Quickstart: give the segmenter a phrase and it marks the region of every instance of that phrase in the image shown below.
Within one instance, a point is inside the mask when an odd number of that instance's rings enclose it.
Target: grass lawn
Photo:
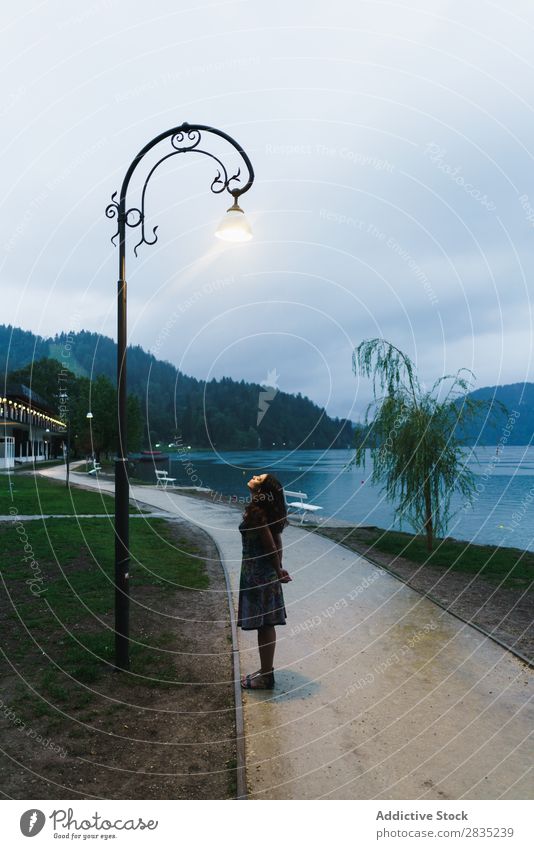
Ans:
[[[49,798],[96,795],[102,798],[205,798],[230,798],[235,780],[231,646],[224,578],[214,549],[208,549],[200,531],[164,519],[140,518],[130,524],[131,568],[130,671],[114,672],[114,530],[109,519],[79,519],[74,518],[0,524],[1,616],[4,622],[1,701],[17,717],[17,726],[0,716],[7,751],[27,768],[17,771],[12,761],[1,760],[4,791],[13,798]],[[65,512],[66,488],[39,479],[49,509]],[[33,478],[21,479],[17,505],[22,512],[34,512]],[[20,734],[20,723],[54,741],[64,754],[58,755]],[[94,511],[96,494],[72,490],[76,511]]]
[[[107,513],[114,516],[114,500],[112,495],[84,490],[73,485],[67,490],[65,483],[37,475],[27,474],[17,474],[12,476],[4,475],[0,476],[0,515],[12,515],[9,508],[14,508],[19,515],[58,514],[98,514]],[[138,512],[135,507],[131,507],[131,512]]]
[[[67,676],[71,675],[78,681],[88,683],[97,680],[105,665],[113,658],[114,635],[110,628],[113,605],[114,534],[112,524],[106,519],[52,519],[45,522],[25,523],[26,536],[23,541],[12,525],[0,527],[1,573],[13,603],[6,615],[11,628],[19,634],[10,657],[22,661],[36,641]],[[145,521],[141,519],[131,525],[130,533],[132,554],[131,583],[132,595],[141,601],[143,587],[160,587],[171,592],[175,589],[205,589],[209,583],[201,562],[185,539],[183,552],[171,535],[169,523],[156,519]],[[153,647],[149,650],[138,644],[132,646],[132,674],[144,674],[149,667],[156,678],[169,678],[168,654]],[[56,677],[48,667],[37,682],[39,691],[58,698],[52,683]],[[30,568],[30,561],[23,561],[25,539],[31,547],[31,555],[38,567]],[[160,631],[157,640],[171,644],[172,634]],[[70,697],[70,689],[62,687],[66,697]],[[132,613],[134,621],[137,613],[134,603]]]
[[[435,540],[435,546],[432,552],[427,551],[425,537],[406,533],[386,530],[378,528],[323,528],[319,527],[314,530],[338,542],[342,542],[363,554],[367,553],[372,557],[373,551],[407,559],[412,562],[468,575],[476,575],[491,583],[500,584],[504,588],[528,588],[534,580],[534,553],[514,548],[472,544],[448,538]],[[394,560],[391,565],[395,568]]]
[[[56,458],[55,459],[26,463],[17,463],[14,468],[10,470],[10,474],[22,474],[26,473],[30,470],[39,470],[63,465],[63,460]]]

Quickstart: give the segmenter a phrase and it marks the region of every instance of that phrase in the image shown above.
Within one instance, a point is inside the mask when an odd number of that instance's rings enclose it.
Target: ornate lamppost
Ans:
[[[117,288],[117,390],[118,436],[117,455],[115,461],[115,669],[126,671],[129,667],[129,488],[127,468],[127,383],[126,379],[127,337],[126,228],[139,228],[140,238],[134,248],[134,255],[142,244],[154,245],[158,238],[156,225],[148,239],[145,227],[145,206],[146,190],[151,177],[159,165],[172,157],[188,153],[203,154],[216,162],[218,171],[209,188],[216,194],[228,192],[234,200],[216,231],[216,235],[226,241],[245,241],[251,238],[251,229],[238,202],[239,198],[252,187],[254,172],[248,156],[237,142],[225,132],[206,125],[184,123],[158,135],[145,146],[132,161],[123,180],[118,201],[116,191],[106,209],[107,218],[117,218],[118,230],[112,238],[113,245],[118,236],[119,244],[119,276]],[[127,207],[126,197],[131,178],[140,162],[157,145],[165,141],[169,143],[165,153],[149,170],[141,191],[141,198],[139,207]],[[216,136],[229,143],[239,155],[247,170],[246,179],[242,184],[240,167],[231,176],[220,158],[203,146],[205,137]]]

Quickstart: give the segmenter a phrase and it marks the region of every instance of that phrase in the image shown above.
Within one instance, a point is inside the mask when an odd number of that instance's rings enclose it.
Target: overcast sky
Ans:
[[[254,229],[254,239],[245,245],[225,246],[212,237],[217,222],[229,203],[209,190],[216,169],[209,158],[177,155],[156,171],[147,192],[147,227],[159,226],[157,245],[131,253],[138,231],[128,231],[129,339],[200,379],[226,375],[262,383],[275,369],[281,390],[306,394],[333,414],[358,419],[369,400],[369,386],[351,373],[351,352],[362,339],[382,335],[415,358],[425,382],[465,366],[475,371],[478,387],[533,379],[531,302],[534,236],[534,66],[534,8],[531,2],[400,0],[259,1],[141,0],[17,2],[3,7],[1,46],[2,186],[0,243],[2,320],[44,335],[81,327],[115,337],[117,250],[109,243],[115,227],[103,212],[133,157],[154,136],[185,121],[211,125],[230,133],[249,152],[257,179],[242,203]],[[216,148],[231,168],[236,162],[230,149]],[[134,183],[128,206],[139,203]]]

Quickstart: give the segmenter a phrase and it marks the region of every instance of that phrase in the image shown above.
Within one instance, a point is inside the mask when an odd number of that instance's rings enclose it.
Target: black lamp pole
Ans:
[[[227,191],[234,199],[233,211],[241,212],[237,202],[239,197],[251,188],[254,178],[254,172],[249,158],[237,142],[227,134],[210,126],[185,123],[158,135],[143,148],[131,162],[122,184],[118,202],[116,191],[105,211],[108,218],[117,218],[118,229],[112,239],[119,238],[119,278],[117,288],[117,392],[118,438],[117,455],[115,461],[115,669],[126,671],[129,667],[129,573],[130,563],[129,540],[129,488],[127,464],[127,300],[126,265],[126,227],[140,228],[141,237],[134,249],[135,256],[141,244],[152,245],[157,241],[157,227],[153,227],[149,239],[145,231],[145,199],[147,186],[151,176],[161,163],[174,156],[188,152],[201,154],[214,160],[218,167],[217,175],[211,184],[211,191],[217,194]],[[170,146],[165,153],[149,170],[141,192],[139,207],[127,208],[126,201],[127,190],[134,171],[147,153],[164,140],[169,140]],[[247,169],[247,180],[240,188],[230,184],[240,183],[240,167],[231,177],[222,161],[215,155],[202,147],[203,134],[214,135],[228,142],[237,152]]]

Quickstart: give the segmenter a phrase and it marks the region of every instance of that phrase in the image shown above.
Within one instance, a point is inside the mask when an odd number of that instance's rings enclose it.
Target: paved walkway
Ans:
[[[531,799],[534,791],[532,731],[534,724],[532,672],[513,655],[365,559],[305,529],[291,525],[284,533],[284,563],[294,581],[283,586],[289,623],[277,629],[278,641],[275,663],[276,690],[244,694],[247,778],[250,797],[265,799],[373,799]],[[230,575],[236,605],[241,556],[238,512],[226,506],[148,487],[131,487],[134,500],[180,516],[202,527],[217,541]],[[239,632],[241,663],[245,672],[258,668],[254,632]],[[112,492],[113,484],[74,474],[71,480]],[[62,468],[45,471],[46,475],[61,476]]]

